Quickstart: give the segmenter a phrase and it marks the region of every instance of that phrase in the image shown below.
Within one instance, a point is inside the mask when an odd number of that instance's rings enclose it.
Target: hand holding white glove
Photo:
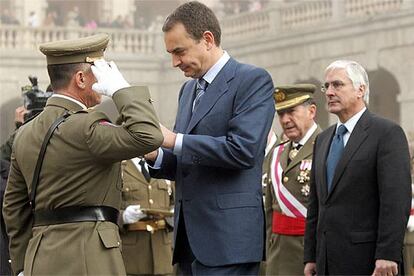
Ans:
[[[407,226],[407,228],[409,232],[413,232],[414,230],[414,217],[412,214],[409,218]]]
[[[123,213],[123,220],[124,224],[131,224],[136,222],[146,217],[146,214],[143,213],[140,207],[140,205],[129,205],[125,210]]]
[[[131,86],[124,78],[118,69],[115,63],[112,60],[109,65],[105,60],[101,59],[95,61],[91,68],[93,73],[97,80],[97,82],[93,84],[92,89],[99,93],[112,97],[115,92],[123,88]]]

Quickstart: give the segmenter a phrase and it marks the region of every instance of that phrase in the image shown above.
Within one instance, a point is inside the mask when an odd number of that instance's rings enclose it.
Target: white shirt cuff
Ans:
[[[158,154],[153,166],[152,166],[148,163],[147,162],[148,167],[150,167],[152,169],[160,169],[161,167],[162,162],[163,158],[163,150],[160,148],[158,148]]]
[[[173,151],[173,154],[178,156],[182,154],[182,150],[183,138],[184,135],[180,133],[177,133],[176,139]]]

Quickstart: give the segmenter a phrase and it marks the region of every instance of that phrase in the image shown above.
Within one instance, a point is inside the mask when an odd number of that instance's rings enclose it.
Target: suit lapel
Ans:
[[[182,117],[181,115],[182,120],[182,128],[181,126],[179,131],[184,132],[188,125],[192,115],[192,107],[195,96],[196,82],[195,80],[191,80],[184,88],[183,95],[187,95],[183,98]]]
[[[213,81],[208,87],[199,104],[196,111],[192,115],[189,123],[186,129],[185,133],[190,133],[197,124],[211,109],[222,95],[228,91],[228,82],[234,77],[236,66],[236,62],[231,58],[218,74]],[[192,101],[191,104],[192,107]]]
[[[280,160],[280,164],[283,171],[284,172],[286,171],[288,166],[287,163],[289,156],[288,156],[292,146],[292,142],[289,142],[285,144],[285,147],[282,153],[281,152]]]
[[[331,191],[328,196],[328,199],[331,193],[335,188],[341,177],[342,176],[347,165],[350,161],[353,156],[367,137],[368,136],[367,129],[369,126],[368,122],[370,117],[368,109],[360,118],[350,136],[346,146],[340,160],[339,161],[335,170],[335,173],[332,182],[332,187]]]
[[[318,171],[318,175],[319,175],[323,176],[321,180],[316,180],[321,183],[322,198],[326,200],[327,200],[328,194],[327,184],[326,173],[327,172],[326,167],[326,162],[330,147],[331,142],[334,134],[336,130],[336,124],[332,126],[327,130],[327,135],[326,135],[324,140],[321,141],[321,146],[320,150],[322,159],[319,159],[316,167]]]

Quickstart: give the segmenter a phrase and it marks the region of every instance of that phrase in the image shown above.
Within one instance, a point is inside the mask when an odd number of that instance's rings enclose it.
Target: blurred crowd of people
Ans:
[[[129,14],[125,15],[118,15],[114,18],[106,17],[99,18],[98,20],[84,16],[78,6],[73,6],[69,12],[65,13],[58,9],[52,8],[47,9],[44,16],[39,15],[37,12],[33,11],[30,12],[26,23],[18,19],[14,11],[10,9],[5,8],[0,11],[0,24],[9,25],[24,25],[35,28],[40,27],[55,27],[57,26],[73,28],[83,27],[88,29],[105,28],[114,28],[148,30],[152,30],[157,23],[157,15],[150,20],[148,20],[142,15],[138,15],[133,16]],[[223,0],[218,3],[217,8],[222,11],[217,14],[228,15],[234,15],[246,12],[254,12],[262,10],[265,5],[267,4],[268,0],[239,0],[235,1]]]

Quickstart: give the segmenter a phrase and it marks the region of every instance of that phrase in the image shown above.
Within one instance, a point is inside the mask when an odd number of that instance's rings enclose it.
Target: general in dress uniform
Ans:
[[[78,39],[46,43],[40,46],[40,51],[47,56],[48,70],[54,94],[48,101],[44,111],[35,118],[21,127],[16,135],[12,150],[10,174],[5,194],[3,212],[10,243],[10,251],[11,263],[14,274],[35,275],[125,275],[125,270],[121,254],[121,243],[117,222],[121,199],[122,184],[121,177],[121,160],[129,159],[149,152],[159,147],[163,139],[147,87],[130,87],[113,62],[109,64],[101,58],[109,41],[109,36],[104,33],[92,36]],[[91,108],[100,102],[102,93],[112,97],[120,113],[123,122],[121,126],[113,125],[105,114]]]
[[[315,122],[316,108],[313,96],[316,86],[309,84],[299,84],[290,86],[280,86],[276,88],[274,95],[276,102],[276,109],[284,134],[288,139],[274,145],[269,154],[270,161],[267,170],[269,174],[267,178],[265,208],[266,212],[267,248],[266,275],[303,275],[303,241],[306,213],[309,191],[309,182],[311,170],[313,143],[317,135],[321,130]]]
[[[134,158],[130,160],[123,161],[122,177],[123,181],[121,214],[122,212],[121,234],[123,253],[123,257],[126,269],[127,275],[171,275],[173,271],[172,260],[172,225],[168,225],[169,218],[172,218],[173,198],[173,194],[172,183],[168,180],[155,179],[150,177],[147,166],[144,160],[139,158]]]

